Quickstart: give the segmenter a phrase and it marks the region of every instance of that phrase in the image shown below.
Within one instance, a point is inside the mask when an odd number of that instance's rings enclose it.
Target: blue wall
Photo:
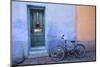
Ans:
[[[12,52],[12,54],[14,58],[18,57],[22,57],[22,53],[23,51],[25,56],[29,55],[28,54],[28,51],[30,46],[30,42],[29,38],[30,39],[28,30],[29,28],[28,16],[27,11],[27,5],[44,6],[45,8],[45,42],[47,49],[49,45],[51,40],[59,40],[63,34],[65,35],[65,39],[71,40],[75,39],[74,40],[76,39],[75,24],[75,6],[73,5],[68,5],[52,4],[40,3],[24,2],[14,2],[13,0],[12,5],[12,49],[13,47]]]

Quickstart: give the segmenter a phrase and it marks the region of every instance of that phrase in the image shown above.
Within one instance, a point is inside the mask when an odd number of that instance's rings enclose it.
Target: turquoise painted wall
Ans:
[[[53,45],[52,46],[54,45],[52,41],[54,40],[59,41],[55,43],[55,45],[58,44],[60,39],[63,34],[65,35],[65,39],[70,40],[75,40],[76,38],[75,23],[75,7],[74,5],[70,5],[56,4],[39,3],[25,2],[20,2],[12,1],[12,56],[16,61],[16,58],[22,57],[23,53],[26,57],[28,56],[28,52],[30,45],[30,39],[28,29],[29,29],[28,14],[27,9],[27,5],[40,6],[46,7],[45,8],[45,44],[48,50],[48,46],[51,46],[51,42],[50,44],[51,41]]]

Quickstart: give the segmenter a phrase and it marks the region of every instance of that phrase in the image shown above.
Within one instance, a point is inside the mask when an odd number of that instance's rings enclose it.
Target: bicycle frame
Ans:
[[[64,34],[61,39],[64,41],[64,43],[63,46],[60,45],[58,45],[57,46],[51,49],[50,56],[53,60],[55,60],[55,61],[60,61],[60,60],[63,60],[63,58],[73,54],[72,55],[80,58],[82,54],[82,58],[85,54],[84,53],[86,52],[84,50],[85,50],[85,46],[83,44],[79,44],[78,41],[70,41],[70,40],[66,40],[64,39]],[[81,51],[81,49],[84,49]],[[82,52],[82,51],[84,51]],[[67,54],[67,55],[66,55]]]

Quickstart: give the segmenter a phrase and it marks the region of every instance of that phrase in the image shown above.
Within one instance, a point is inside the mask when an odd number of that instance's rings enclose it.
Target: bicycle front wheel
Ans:
[[[75,54],[76,52],[76,57],[81,58],[85,56],[85,46],[82,44],[77,44],[76,50]]]

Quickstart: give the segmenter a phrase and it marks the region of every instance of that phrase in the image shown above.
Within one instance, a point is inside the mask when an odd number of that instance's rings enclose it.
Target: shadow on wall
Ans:
[[[12,55],[11,53],[12,59],[12,64],[17,64],[21,62],[24,58],[24,49],[23,45],[24,47],[24,42],[20,41],[14,41],[12,44]]]
[[[86,49],[86,51],[96,51],[96,41],[95,40],[92,40],[88,41],[79,41],[79,43],[81,43],[85,45]]]

